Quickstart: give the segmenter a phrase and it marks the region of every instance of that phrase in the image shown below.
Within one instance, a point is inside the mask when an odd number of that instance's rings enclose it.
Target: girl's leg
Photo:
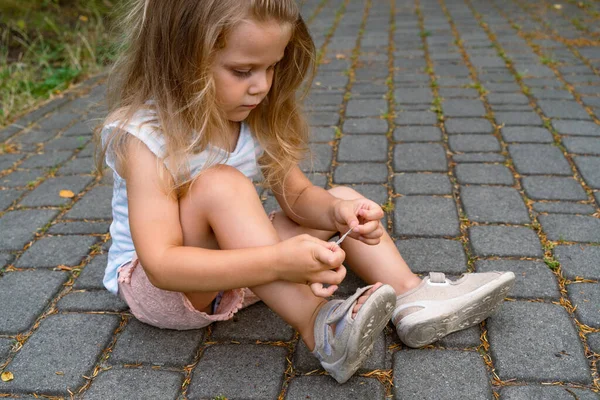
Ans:
[[[368,245],[348,236],[341,245],[346,254],[347,263],[356,274],[367,283],[382,282],[393,287],[398,295],[404,293],[420,284],[421,279],[412,272],[400,254],[395,244],[385,229],[379,245]],[[335,232],[330,232],[304,228],[287,218],[283,212],[277,212],[272,222],[279,233],[282,240],[304,233],[310,234],[327,241]],[[350,200],[365,197],[351,188],[340,186],[328,190],[333,196],[346,200]]]
[[[280,237],[265,212],[253,185],[246,177],[232,167],[220,166],[206,171],[195,181],[187,195],[180,202],[180,218],[184,239],[184,245],[213,248],[230,249],[272,245],[280,241]],[[308,286],[284,281],[276,281],[271,283],[251,288],[267,305],[289,324],[299,331],[310,350],[314,347],[313,327],[317,312],[327,300],[315,297]],[[196,309],[202,310],[208,308],[217,293],[185,293]],[[361,303],[369,297],[370,291],[361,296]]]

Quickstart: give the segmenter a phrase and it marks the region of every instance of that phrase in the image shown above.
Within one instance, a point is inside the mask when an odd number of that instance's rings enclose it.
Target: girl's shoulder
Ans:
[[[134,136],[149,147],[151,151],[160,157],[163,155],[165,147],[165,139],[162,133],[158,119],[158,113],[151,103],[147,103],[144,107],[138,109],[133,112],[122,110],[117,110],[108,117],[102,129],[101,136],[104,144],[118,134],[130,134]]]

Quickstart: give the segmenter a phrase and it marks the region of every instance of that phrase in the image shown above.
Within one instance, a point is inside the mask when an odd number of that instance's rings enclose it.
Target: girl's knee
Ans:
[[[237,169],[233,167],[225,165],[219,165],[210,168],[200,174],[193,182],[190,188],[190,194],[195,197],[200,195],[204,198],[212,198],[216,199],[229,198],[243,198],[249,195],[258,196],[255,188],[251,180]]]
[[[352,188],[345,186],[337,186],[327,190],[330,194],[337,198],[345,200],[351,200],[365,197]]]

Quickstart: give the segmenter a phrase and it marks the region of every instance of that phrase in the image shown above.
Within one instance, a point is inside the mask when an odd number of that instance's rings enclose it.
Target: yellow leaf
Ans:
[[[346,55],[341,53],[337,53],[335,57],[337,58],[335,59],[346,59]]]
[[[75,195],[72,191],[68,190],[62,190],[59,192],[59,196],[65,198],[71,198],[75,196]]]
[[[8,382],[14,379],[14,375],[11,372],[7,371],[5,372],[4,372],[0,375],[0,379],[4,382]]]
[[[79,18],[79,20],[83,22],[87,22],[88,21],[88,17],[84,15],[80,15]]]
[[[560,4],[555,4],[554,3],[553,8],[558,10],[562,9],[562,5]]]

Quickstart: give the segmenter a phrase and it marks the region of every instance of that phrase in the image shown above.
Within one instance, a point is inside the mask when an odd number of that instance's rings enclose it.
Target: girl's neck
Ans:
[[[232,152],[234,151],[237,145],[239,138],[241,130],[241,122],[229,121],[229,128],[228,134],[226,139],[227,147],[227,151]]]

